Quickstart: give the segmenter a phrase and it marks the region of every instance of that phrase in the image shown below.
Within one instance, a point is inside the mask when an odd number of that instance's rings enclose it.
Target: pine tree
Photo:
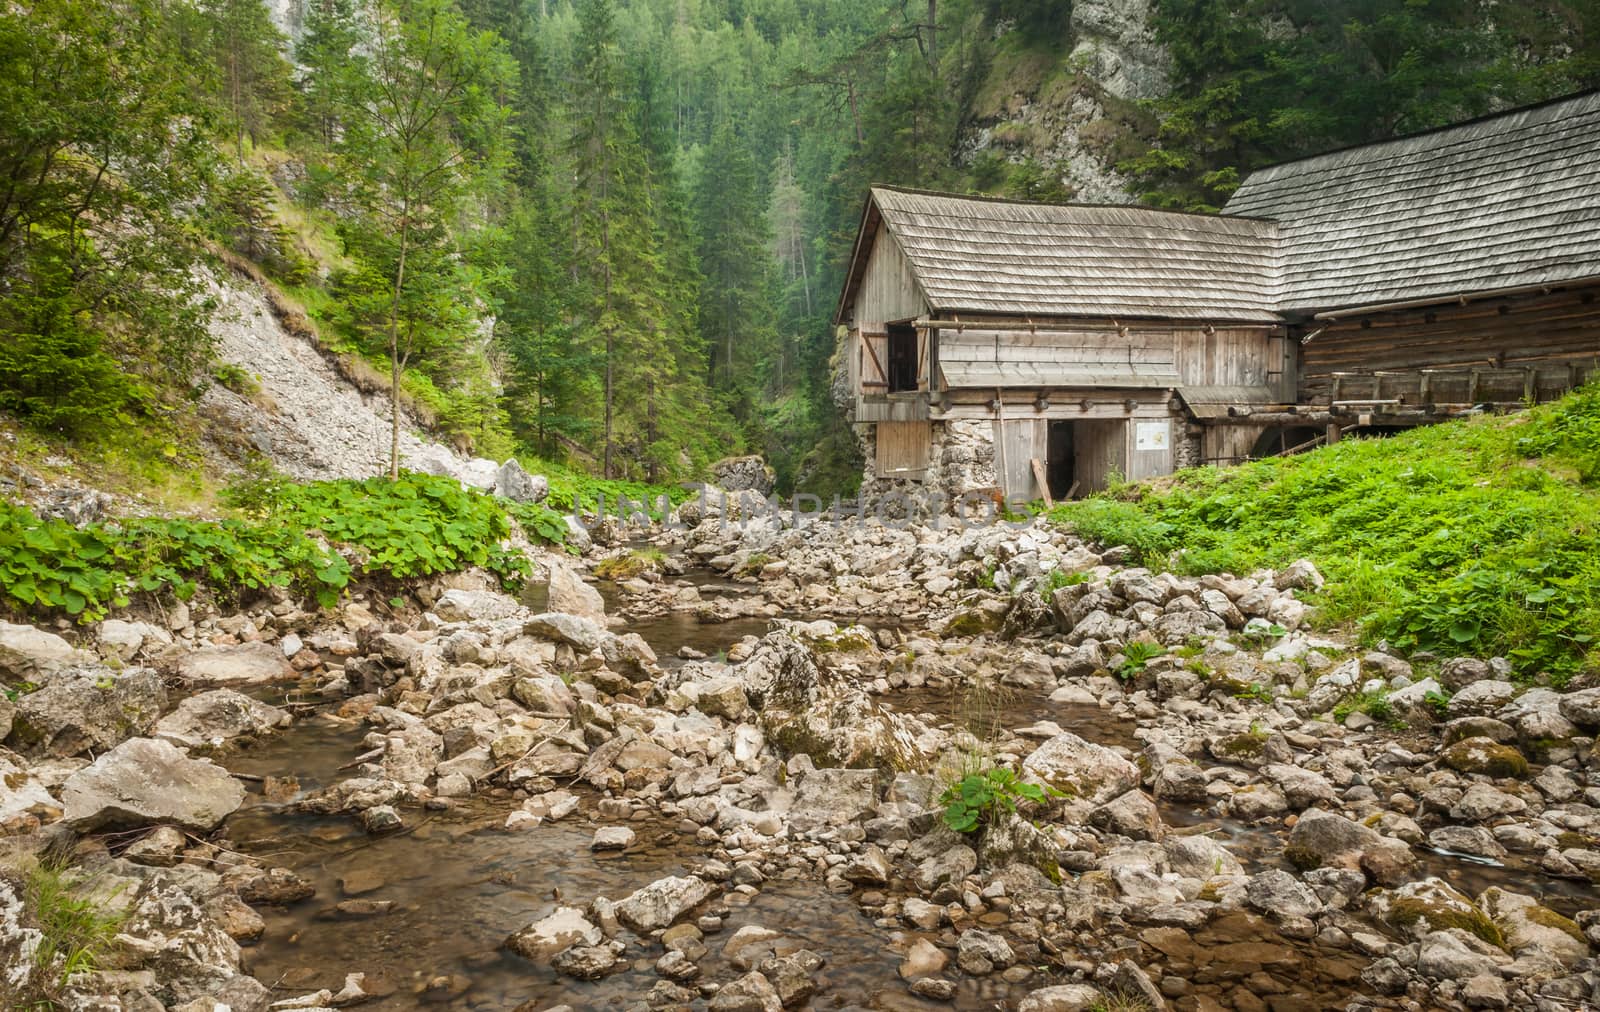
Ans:
[[[298,126],[324,150],[332,150],[339,137],[341,117],[346,105],[354,61],[353,52],[359,40],[354,0],[310,0],[304,31],[295,48],[296,61],[304,68],[297,81],[296,121]]]
[[[610,0],[585,0],[580,7],[572,127],[567,150],[575,182],[573,197],[574,245],[578,260],[592,272],[585,342],[602,369],[602,468],[607,477],[617,474],[618,443],[625,437],[634,443],[648,431],[651,420],[650,399],[667,364],[659,354],[663,329],[667,325],[660,255],[657,247],[647,163],[622,86],[624,70],[618,46],[614,13]],[[619,405],[619,391],[632,391],[636,396]]]
[[[211,44],[220,73],[221,103],[232,126],[237,160],[243,163],[246,136],[255,144],[287,106],[290,92],[288,64],[281,54],[285,41],[270,20],[265,5],[257,0],[203,0],[202,9],[210,20]]]
[[[754,400],[754,381],[775,363],[777,345],[773,309],[773,253],[762,183],[750,150],[726,120],[716,132],[704,158],[695,203],[696,216],[703,224],[698,255],[705,280],[701,314],[702,332],[716,362],[712,374],[723,389],[739,392],[745,400]]]
[[[413,355],[439,348],[452,327],[460,338],[471,325],[470,319],[444,312],[443,302],[470,307],[477,299],[468,274],[456,269],[451,230],[466,200],[492,189],[503,152],[504,111],[497,101],[510,87],[511,68],[497,35],[471,31],[450,0],[400,0],[370,12],[364,29],[362,73],[353,79],[352,104],[338,152],[353,184],[351,195],[361,213],[343,226],[354,250],[366,252],[366,265],[379,267],[386,287],[368,301],[369,329],[381,326],[390,363],[391,403],[390,477],[399,477],[400,376]]]

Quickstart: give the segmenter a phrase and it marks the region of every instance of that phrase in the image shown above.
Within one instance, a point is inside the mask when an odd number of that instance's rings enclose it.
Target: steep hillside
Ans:
[[[376,386],[361,391],[306,335],[288,332],[261,285],[235,275],[214,288],[219,308],[211,323],[218,365],[198,404],[201,414],[216,425],[203,432],[213,463],[224,474],[247,467],[254,458],[264,460],[286,475],[303,480],[370,477],[385,470],[390,447],[390,419],[386,393]],[[415,418],[402,418],[401,456],[404,467],[431,473],[465,473],[467,459],[421,433]]]
[[[1580,672],[1600,672],[1595,630],[1600,627],[1600,387],[1590,387],[1554,404],[1511,415],[1445,423],[1386,439],[1352,439],[1302,455],[1219,469],[1201,468],[1056,508],[1053,517],[1106,544],[1128,545],[1147,564],[1191,574],[1231,572],[1241,574],[1310,557],[1329,578],[1318,603],[1325,622],[1358,625],[1370,640],[1384,639],[1401,650],[1505,656],[1522,676],[1564,682]]]

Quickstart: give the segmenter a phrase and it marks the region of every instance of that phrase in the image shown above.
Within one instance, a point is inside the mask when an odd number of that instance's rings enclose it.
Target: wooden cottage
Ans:
[[[1312,445],[1358,427],[1378,431],[1558,395],[1596,371],[1600,338],[1600,93],[1518,110],[1429,133],[1287,163],[1251,175],[1220,216],[1116,206],[1048,205],[876,187],[869,193],[835,320],[844,334],[840,367],[867,456],[867,495],[898,489],[960,494],[991,489],[1026,498],[1078,496],[1102,488],[1113,473],[1134,479]]]
[[[1296,401],[1301,433],[1358,426],[1381,429],[1419,424],[1471,410],[1510,408],[1559,396],[1594,373],[1600,353],[1600,92],[1592,92],[1396,140],[1342,150],[1264,169],[1250,175],[1223,210],[1272,218],[1279,223],[1278,313],[1289,325],[1297,355]]]

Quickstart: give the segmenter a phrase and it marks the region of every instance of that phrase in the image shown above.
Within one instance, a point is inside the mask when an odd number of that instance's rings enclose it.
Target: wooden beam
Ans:
[[[1033,475],[1047,508],[1052,508],[1054,504],[1049,488],[1044,466],[1038,458],[1030,458],[1030,464]]]
[[[887,374],[872,345],[871,338],[863,332],[861,339],[883,383],[874,385],[880,385],[887,386]],[[868,385],[863,380],[863,386]]]

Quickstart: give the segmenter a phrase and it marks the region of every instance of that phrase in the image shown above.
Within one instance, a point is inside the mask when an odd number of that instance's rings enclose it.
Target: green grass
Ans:
[[[1393,725],[1401,723],[1388,699],[1388,689],[1380,689],[1375,691],[1358,693],[1347,697],[1336,705],[1332,712],[1335,721],[1342,723],[1353,713],[1358,712],[1363,713],[1380,723]]]
[[[660,549],[653,547],[646,547],[604,560],[595,566],[594,573],[597,578],[618,582],[638,577],[651,570],[660,568],[666,560],[666,554]]]
[[[103,957],[115,947],[114,939],[126,917],[122,911],[105,907],[105,897],[96,892],[94,879],[78,872],[59,859],[46,856],[22,869],[23,892],[27,906],[44,937],[33,955],[41,994],[29,996],[21,1007],[54,1008],[53,993],[67,986],[73,976],[95,970]]]
[[[1600,624],[1600,385],[1592,385],[1559,402],[1507,417],[1482,417],[1427,427],[1387,439],[1351,439],[1301,456],[1259,461],[1232,468],[1201,468],[1145,485],[1125,486],[1082,502],[1061,504],[1049,516],[1099,543],[1128,545],[1143,563],[1189,574],[1248,571],[1311,557],[1329,580],[1316,599],[1323,625],[1356,624],[1369,642],[1383,636],[1406,651],[1425,649],[1453,655],[1506,655],[1524,678],[1546,673],[1558,683],[1600,664],[1593,637]]]
[[[601,478],[563,464],[519,453],[518,460],[530,473],[546,476],[551,491],[546,501],[550,506],[569,514],[579,505],[588,512],[596,512],[599,496],[604,496],[607,516],[616,516],[621,497],[626,496],[634,506],[648,506],[653,519],[661,519],[657,505],[664,494],[674,506],[695,497],[696,493],[677,485],[663,485]]]

